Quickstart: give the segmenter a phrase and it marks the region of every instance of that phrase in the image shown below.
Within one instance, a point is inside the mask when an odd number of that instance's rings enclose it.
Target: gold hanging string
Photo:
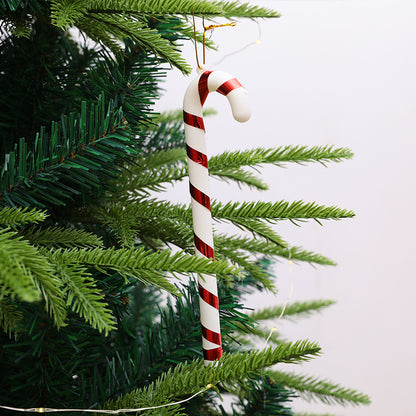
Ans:
[[[205,26],[205,20],[203,16],[203,26],[204,30],[203,35],[203,65],[205,65],[205,59],[206,55],[205,53],[206,49],[205,44],[206,32],[208,31],[212,31],[216,28],[225,27],[234,27],[238,24],[236,22],[232,22],[223,24],[216,25],[214,24],[207,26]]]
[[[201,66],[199,61],[197,43],[196,29],[194,9],[193,8],[192,15],[193,19],[194,39],[195,53],[197,65],[199,69],[202,69],[206,62],[206,32],[211,31],[211,33],[214,29],[222,27],[234,27],[238,24],[236,22],[232,22],[223,24],[212,24],[208,26],[205,26],[205,18],[203,15],[203,30],[204,28],[203,35],[203,65]]]
[[[195,21],[194,8],[193,8],[192,12],[193,22],[194,36],[194,40],[195,52],[197,65],[199,69],[202,69],[202,67],[199,62],[198,53],[197,44],[196,27]]]

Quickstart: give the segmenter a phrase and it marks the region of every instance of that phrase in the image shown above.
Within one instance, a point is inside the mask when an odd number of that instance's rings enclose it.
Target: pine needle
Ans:
[[[349,404],[356,405],[363,404],[368,406],[371,402],[368,396],[352,389],[341,386],[325,379],[320,379],[313,377],[278,371],[270,371],[270,375],[276,382],[281,383],[289,388],[293,389],[304,399],[308,401],[318,400],[328,405],[335,404],[339,404],[344,406]]]
[[[295,319],[308,317],[313,314],[322,311],[322,309],[326,308],[336,303],[335,301],[329,300],[311,300],[313,301],[292,302],[285,306],[283,319]],[[250,318],[256,321],[274,319],[280,316],[283,310],[284,306],[282,305],[279,305],[271,307],[257,310],[250,314]]]
[[[36,223],[44,221],[47,217],[47,213],[33,208],[31,209],[27,207],[23,208],[11,207],[5,207],[0,210],[0,225],[7,226],[12,226],[23,225],[29,223]]]

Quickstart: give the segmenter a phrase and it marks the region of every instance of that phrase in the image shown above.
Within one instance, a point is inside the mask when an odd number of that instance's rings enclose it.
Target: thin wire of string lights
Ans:
[[[255,21],[257,25],[258,29],[258,35],[256,40],[248,43],[242,47],[222,56],[223,57],[212,66],[215,67],[223,62],[230,57],[238,54],[253,46],[256,46],[260,44],[262,40],[262,33],[260,23],[257,21]]]
[[[29,408],[20,408],[1,405],[0,404],[0,408],[4,409],[18,412],[35,413],[47,413],[70,412],[78,412],[106,414],[111,414],[111,415],[123,413],[143,412],[143,411],[163,408],[181,404],[187,402],[191,400],[200,394],[214,387],[212,384],[208,384],[205,388],[201,390],[189,397],[180,401],[165,404],[156,406],[152,406],[140,408],[130,409],[119,409],[115,410],[101,409],[69,409],[49,408],[45,407]]]
[[[289,293],[283,306],[280,314],[273,327],[272,327],[266,340],[263,348],[266,348],[273,333],[277,330],[277,326],[280,321],[284,315],[285,312],[287,307],[293,296],[294,289],[293,272],[293,261],[291,258],[291,252],[289,248],[289,255],[288,259],[289,269],[289,276],[290,284]]]

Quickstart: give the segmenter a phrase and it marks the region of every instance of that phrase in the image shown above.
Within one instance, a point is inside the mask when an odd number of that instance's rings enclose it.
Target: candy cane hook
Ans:
[[[209,185],[209,178],[204,124],[202,110],[205,100],[210,92],[216,91],[226,96],[230,104],[234,118],[241,123],[248,120],[251,114],[247,92],[237,80],[228,74],[220,71],[204,71],[189,85],[184,98],[183,114],[185,125],[186,146],[187,150],[194,237],[197,256],[209,258],[214,260],[214,252]],[[219,313],[219,304],[216,277],[203,274],[198,277],[200,316],[204,359],[206,365],[220,358],[222,354]]]

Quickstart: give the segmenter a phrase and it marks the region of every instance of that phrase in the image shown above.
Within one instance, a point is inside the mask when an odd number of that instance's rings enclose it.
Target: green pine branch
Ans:
[[[272,292],[275,293],[277,290],[275,286],[270,277],[269,273],[263,268],[259,265],[252,261],[249,256],[233,249],[228,249],[224,247],[219,248],[214,244],[218,253],[223,256],[234,264],[238,265],[241,268],[247,273],[258,283]]]
[[[95,16],[83,15],[81,19],[76,22],[76,27],[84,34],[99,45],[105,50],[110,50],[115,56],[121,52],[121,40],[124,33],[116,24],[111,25],[108,32],[106,25],[101,22],[99,16]],[[115,36],[113,34],[118,32],[119,29],[119,39]],[[120,17],[116,17],[116,21],[120,21]]]
[[[53,318],[56,326],[59,327],[65,326],[66,310],[61,287],[61,283],[54,273],[53,267],[43,255],[34,247],[20,237],[17,237],[17,233],[6,229],[0,232],[0,279],[2,296],[9,295],[12,299],[16,297],[20,300],[30,302],[39,300],[43,297],[46,309]]]
[[[212,14],[216,15],[221,13],[222,9],[211,2],[200,0],[94,0],[87,3],[80,1],[81,4],[78,10],[83,10],[83,13],[106,13],[110,14],[123,13],[135,15],[137,14],[158,15],[165,15],[188,14],[192,15],[193,10],[195,14],[202,14],[207,15]],[[68,0],[61,0],[52,2],[57,4],[56,11],[53,16],[54,20],[57,14],[64,14],[71,10],[68,6],[65,10],[62,6],[62,3],[68,3]],[[66,21],[65,17],[60,20]]]
[[[134,174],[139,174],[145,171],[150,170],[156,171],[162,167],[171,166],[175,166],[179,162],[184,161],[186,157],[186,153],[185,149],[175,148],[176,149],[163,150],[149,154],[145,156],[141,156],[134,161],[134,165],[135,171],[130,171]]]
[[[218,365],[213,365],[205,367],[201,360],[192,363],[188,365],[179,365],[170,373],[166,373],[158,380],[154,383],[156,388],[166,388],[170,394],[180,395],[185,394],[189,391],[208,384],[227,383],[247,378],[249,374],[271,366],[278,363],[296,363],[308,361],[320,354],[320,348],[316,343],[308,341],[297,341],[293,343],[283,343],[274,348],[271,347],[261,351],[240,352],[232,354],[225,354]],[[190,382],[195,386],[189,386]]]
[[[282,166],[286,163],[293,163],[302,164],[312,162],[317,162],[324,165],[329,162],[340,162],[343,160],[352,158],[353,154],[349,148],[335,148],[332,146],[312,146],[314,147],[288,145],[275,148],[256,148],[247,150],[229,151],[223,152],[222,154],[211,157],[209,162],[210,166],[210,173],[215,174],[219,173],[224,169],[237,169],[243,166],[253,167],[265,164],[272,164],[278,166]]]
[[[8,227],[13,226],[22,225],[30,223],[36,223],[44,221],[48,214],[44,211],[40,211],[33,208],[31,210],[27,207],[21,208],[4,207],[4,208],[0,210],[0,225]]]
[[[92,104],[88,112],[86,102],[82,103],[81,114],[63,115],[60,122],[53,122],[50,134],[43,129],[37,134],[33,150],[29,148],[23,137],[12,151],[6,154],[1,176],[1,194],[0,204],[14,206],[33,206],[43,208],[48,205],[63,206],[76,197],[101,188],[104,180],[109,180],[118,174],[117,164],[137,153],[134,149],[135,139],[131,137],[126,129],[126,122],[121,111],[116,109],[111,101],[106,109],[104,101],[101,96],[96,104]]]
[[[90,13],[82,20],[83,29],[87,35],[90,35],[90,28],[92,29],[92,33],[96,32],[100,29],[110,37],[111,42],[102,41],[107,46],[114,52],[120,51],[120,47],[116,41],[125,38],[131,38],[141,49],[150,51],[170,64],[177,67],[183,72],[189,74],[192,69],[187,63],[175,45],[167,39],[161,36],[158,30],[147,27],[145,22],[132,18],[132,16],[127,14],[120,14]]]
[[[171,283],[165,275],[166,272],[176,276],[182,273],[203,273],[213,275],[226,275],[235,273],[239,270],[222,261],[217,261],[213,262],[205,258],[200,258],[180,252],[172,254],[169,250],[154,253],[143,249],[117,249],[112,248],[108,249],[95,248],[90,250],[85,249],[73,250],[57,250],[53,255],[59,257],[67,264],[78,264],[93,267],[100,271],[107,270],[112,270],[116,271],[127,278],[130,276],[139,280],[145,284],[152,284],[175,295],[179,295],[177,287]]]
[[[103,245],[101,238],[91,233],[84,231],[84,230],[54,227],[42,228],[33,226],[21,232],[21,235],[33,245],[38,246],[61,247],[94,247]]]
[[[138,197],[142,197],[146,195],[150,195],[150,193],[155,191],[159,192],[166,189],[166,184],[170,184],[187,176],[187,169],[175,167],[176,166],[168,167],[165,166],[160,168],[156,171],[150,170],[141,173],[143,174],[132,176],[116,191],[121,192],[129,191],[129,198]]]
[[[16,306],[11,303],[6,299],[2,299],[0,302],[0,326],[8,335],[11,339],[13,332],[17,338],[17,332],[19,328],[23,318],[23,314],[18,310]]]
[[[339,162],[345,159],[349,159],[354,155],[349,148],[335,148],[332,146],[316,146],[312,147],[302,146],[290,146],[292,145],[275,148],[260,148],[238,151],[228,151],[216,156],[210,158],[209,163],[210,175],[225,180],[235,181],[238,184],[244,184],[259,190],[267,190],[268,186],[263,182],[261,178],[242,168],[243,167],[255,168],[257,166],[265,164],[271,164],[282,167],[287,162],[302,164],[309,162],[317,162],[325,165],[329,162]]]
[[[169,20],[170,23],[176,22],[172,26],[172,30],[176,31],[177,33],[178,40],[182,40],[196,39],[197,42],[202,44],[204,39],[203,36],[203,32],[198,30],[194,30],[193,23],[188,22],[179,20],[180,19],[174,20]],[[206,35],[205,40],[205,47],[217,51],[218,47],[214,42],[214,41],[210,39]],[[183,117],[183,113],[181,110],[181,120]],[[204,118],[205,116],[205,110],[204,112]]]
[[[286,162],[291,162],[301,164],[308,162],[318,162],[324,165],[328,162],[339,162],[344,159],[350,159],[353,155],[348,148],[333,148],[333,146],[316,146],[309,148],[305,146],[283,146],[278,148],[257,148],[243,151],[225,152],[219,155],[211,157],[209,161],[209,169],[210,175],[222,180],[235,182],[240,185],[244,184],[259,190],[268,190],[267,184],[263,182],[261,178],[242,168],[243,166],[254,167],[264,164],[273,164],[279,166]],[[152,157],[146,165],[147,170],[145,173],[140,167],[134,168],[126,190],[139,192],[143,188],[149,188],[149,190],[162,190],[162,183],[171,183],[187,176],[187,170],[185,166],[165,167],[161,164],[152,165]],[[185,161],[185,150],[173,149],[173,153],[176,157],[175,162]],[[175,121],[179,115],[175,112],[162,117],[163,123]],[[165,151],[163,156],[169,156],[169,151]],[[158,159],[158,151],[153,156]]]
[[[56,0],[52,2],[52,21],[64,29],[65,27],[64,23],[70,20],[73,24],[76,20],[79,13],[107,13],[111,14],[124,13],[132,15],[143,14],[152,15],[192,15],[192,14],[208,16],[221,16],[229,18],[239,17],[254,18],[273,18],[281,16],[278,13],[270,9],[265,8],[235,1],[219,1],[213,2],[201,0],[95,0],[87,3],[80,1],[72,2],[68,0]]]
[[[217,156],[212,157],[209,161],[209,169],[210,175],[221,180],[235,182],[240,185],[245,185],[260,190],[268,189],[267,184],[258,176],[242,168],[244,166],[255,167],[266,163],[281,166],[285,162],[292,162],[300,164],[308,162],[318,162],[324,164],[330,161],[338,162],[352,157],[352,152],[345,148],[334,148],[330,146],[317,146],[310,148],[303,146],[283,146],[278,148],[271,149],[257,148],[243,151],[225,152]],[[156,152],[137,161],[137,165],[133,166],[129,176],[125,179],[125,184],[121,191],[129,191],[141,195],[146,194],[146,189],[150,191],[159,191],[164,189],[163,184],[170,183],[180,180],[188,175],[187,170],[184,164],[186,151],[178,149],[171,149],[166,151]],[[177,111],[160,118],[164,123],[175,122],[178,116]],[[176,165],[169,165],[175,161]],[[173,159],[168,160],[171,154]],[[165,156],[166,162],[162,164]],[[177,125],[174,129],[176,132]]]
[[[263,238],[251,239],[246,237],[240,236],[216,235],[215,238],[215,246],[221,250],[224,247],[235,250],[243,250],[255,254],[261,254],[267,256],[277,256],[289,259],[293,261],[301,261],[324,265],[336,265],[336,263],[329,259],[319,254],[303,250],[301,247],[282,247],[282,244],[288,244],[281,240],[281,244],[279,245]]]
[[[40,293],[35,283],[33,275],[25,263],[26,258],[31,254],[33,254],[32,248],[27,242],[14,239],[16,233],[11,231],[3,230],[0,233],[0,277],[2,296],[10,296],[12,299],[16,297],[24,301],[30,302],[41,299]],[[35,258],[39,258],[39,253],[35,251]],[[24,251],[28,252],[22,256]],[[45,270],[48,270],[47,265]]]
[[[213,385],[220,383],[227,389],[227,384],[247,378],[254,373],[280,362],[289,363],[297,363],[307,361],[320,354],[320,347],[315,343],[308,341],[298,341],[294,343],[283,343],[274,348],[270,348],[260,351],[239,352],[232,354],[224,354],[218,365],[204,366],[203,360],[192,361],[191,363],[180,364],[170,371],[165,373],[157,380],[142,389],[138,389],[114,401],[107,402],[103,408],[113,409],[126,408],[133,404],[137,406],[153,406],[172,401],[176,397],[192,394],[197,392],[209,384]]]
[[[88,211],[84,215],[89,215],[93,214],[97,221],[110,227],[115,238],[124,246],[131,246],[137,238],[155,249],[161,248],[161,244],[174,244],[182,249],[187,251],[192,245],[192,220],[189,208],[179,204],[172,204],[166,201],[160,201],[143,199],[135,201],[129,200],[105,205]]]
[[[333,206],[327,206],[319,205],[315,202],[306,203],[302,201],[286,202],[288,201],[266,202],[261,201],[251,202],[230,202],[225,204],[214,200],[211,207],[213,217],[217,219],[226,220],[237,222],[241,219],[262,219],[272,221],[287,219],[291,221],[305,219],[314,219],[319,222],[318,219],[331,219],[350,218],[355,215],[353,212]]]
[[[87,73],[88,78],[79,87],[78,94],[85,96],[90,100],[95,101],[97,96],[104,92],[105,102],[113,100],[117,107],[121,107],[125,118],[129,123],[129,127],[133,134],[141,135],[141,139],[135,142],[142,152],[146,149],[143,138],[148,136],[154,115],[152,107],[160,94],[160,88],[159,84],[165,76],[165,69],[161,67],[156,57],[143,51],[130,39],[125,39],[123,51],[112,56],[104,50],[97,53],[97,58]]]
[[[49,260],[53,265],[63,284],[63,289],[66,299],[66,305],[70,307],[73,311],[85,319],[90,325],[106,335],[113,329],[116,329],[114,317],[108,306],[103,300],[104,294],[100,293],[93,278],[86,268],[76,264],[66,264],[60,257],[48,252],[47,256]]]
[[[116,195],[127,195],[131,198],[137,196],[149,195],[149,191],[159,191],[165,188],[162,184],[171,183],[187,176],[187,170],[183,163],[186,156],[185,149],[175,148],[174,149],[162,150],[139,157],[130,165],[128,170],[124,173],[116,190]]]
[[[293,391],[287,389],[283,386],[276,383],[266,374],[263,374],[253,377],[243,384],[236,385],[232,394],[236,398],[231,404],[232,413],[226,412],[222,405],[219,406],[221,411],[221,416],[244,416],[248,415],[263,416],[277,415],[282,416],[293,416],[290,406],[292,399],[296,397]]]
[[[247,3],[217,1],[217,2],[186,0],[97,0],[86,3],[80,0],[75,1],[63,0],[54,0],[51,5],[51,23],[64,30],[72,26],[77,26],[94,40],[103,44],[114,51],[120,50],[118,42],[124,38],[130,38],[141,48],[151,51],[185,73],[190,73],[191,68],[182,57],[175,44],[165,37],[162,37],[158,30],[149,27],[147,17],[163,16],[172,18],[177,15],[188,16],[193,14],[207,16],[222,16],[230,19],[234,17],[259,18],[273,18],[281,16],[276,12],[259,6],[253,6]],[[182,36],[191,36],[192,30],[184,31],[182,27],[176,27]]]
[[[83,18],[84,15],[87,10],[87,2],[80,0],[51,0],[51,20],[52,24],[60,28],[65,30],[71,26],[76,24],[76,22]]]
[[[250,318],[255,321],[259,321],[277,318],[281,316],[283,310],[284,308],[284,315],[281,317],[284,319],[292,319],[308,317],[313,314],[319,312],[337,302],[330,300],[313,300],[311,301],[304,301],[292,302],[285,306],[281,305],[277,305],[275,306],[257,310],[250,314]]]
[[[178,50],[177,45],[168,38],[167,33],[162,36],[159,30],[151,27],[153,19],[169,21],[175,20],[178,15],[185,19],[194,14],[199,16],[212,17],[221,16],[228,19],[237,18],[275,18],[280,16],[277,12],[266,8],[236,1],[218,1],[214,2],[199,0],[99,0],[87,2],[79,0],[52,0],[50,10],[42,7],[44,13],[49,12],[52,25],[64,30],[74,26],[77,27],[93,40],[102,44],[114,52],[120,50],[119,42],[126,38],[133,40],[139,47],[152,52],[185,73],[189,73],[191,69]],[[26,15],[16,12],[11,17],[12,27],[20,30],[21,34],[28,37],[30,30],[28,26],[30,11],[26,10]],[[192,37],[192,31],[180,25],[172,28],[177,37]]]
[[[156,124],[151,125],[149,129],[145,133],[147,138],[145,142],[144,153],[146,156],[165,149],[165,151],[178,148],[185,149],[185,138],[183,130],[183,122],[181,117],[180,121],[170,120],[162,121]]]
[[[110,204],[101,209],[107,210],[109,215],[113,215],[117,216],[122,214],[124,210],[126,218],[130,217],[136,221],[145,222],[151,220],[156,220],[159,218],[170,218],[188,225],[192,227],[192,214],[189,205],[172,203],[167,201],[161,201],[154,199],[144,199],[137,201],[130,201],[127,203],[120,204],[114,203]]]
[[[324,403],[329,405],[338,404],[345,406],[349,404],[352,405],[369,405],[371,402],[370,398],[364,394],[352,389],[344,387],[327,380],[322,380],[315,377],[277,371],[270,371],[269,374],[275,381],[295,390],[304,400],[311,401],[317,399]]]

